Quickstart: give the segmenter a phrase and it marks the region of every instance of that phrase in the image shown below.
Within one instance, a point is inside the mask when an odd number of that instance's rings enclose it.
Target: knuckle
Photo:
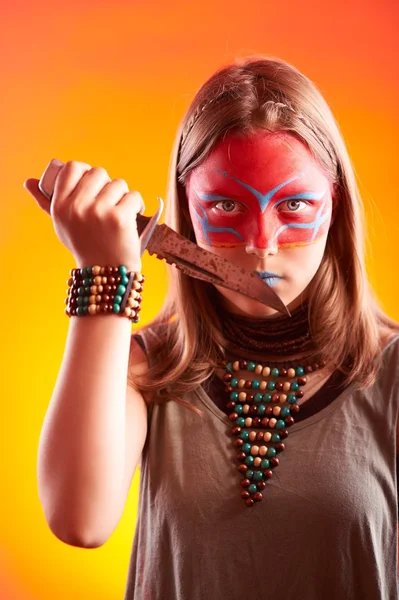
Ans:
[[[109,176],[105,168],[100,166],[94,166],[96,167],[92,167],[90,173],[94,175],[105,177],[109,177]]]
[[[112,182],[112,184],[116,184],[125,187],[127,189],[128,189],[128,185],[126,181],[122,178],[115,178]]]

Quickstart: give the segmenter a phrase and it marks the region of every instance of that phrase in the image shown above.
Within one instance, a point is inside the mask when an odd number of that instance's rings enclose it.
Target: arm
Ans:
[[[147,433],[147,410],[142,394],[126,386],[131,336],[130,320],[113,315],[97,315],[93,317],[71,317],[64,356],[41,433],[38,457],[38,480],[40,500],[49,526],[57,537],[68,544],[85,547],[97,547],[108,539],[121,517],[133,474],[140,457]],[[148,367],[143,351],[133,342],[131,357],[132,365],[137,365],[137,373]]]

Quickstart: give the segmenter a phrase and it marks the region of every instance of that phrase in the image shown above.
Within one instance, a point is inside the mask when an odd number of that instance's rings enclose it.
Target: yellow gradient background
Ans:
[[[27,177],[39,177],[50,159],[78,160],[105,167],[112,178],[121,177],[143,194],[148,215],[156,206],[156,195],[165,196],[168,162],[176,127],[197,88],[216,68],[242,54],[267,53],[292,62],[318,84],[340,123],[358,175],[366,206],[368,226],[368,265],[371,281],[387,314],[399,320],[398,297],[398,193],[399,81],[397,28],[399,5],[392,0],[324,3],[316,0],[188,2],[181,1],[80,1],[58,2],[7,0],[0,7],[1,130],[0,151],[1,194],[0,207],[2,376],[1,421],[0,599],[5,600],[122,600],[137,512],[139,471],[135,477],[123,517],[109,541],[100,549],[86,550],[67,546],[55,538],[47,527],[38,498],[36,479],[36,457],[40,430],[60,365],[68,324],[64,311],[66,280],[75,261],[54,234],[50,218],[42,212],[21,185]],[[143,301],[142,324],[150,320],[159,310],[167,287],[164,264],[145,255],[142,268],[147,278]]]

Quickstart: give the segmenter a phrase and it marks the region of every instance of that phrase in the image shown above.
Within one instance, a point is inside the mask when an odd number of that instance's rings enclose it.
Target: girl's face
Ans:
[[[197,243],[200,247],[226,258],[250,271],[257,271],[291,309],[306,298],[309,284],[317,271],[323,257],[332,214],[332,184],[304,144],[290,133],[269,133],[261,130],[249,135],[232,134],[221,141],[203,163],[190,173],[186,186],[190,215]],[[226,307],[233,312],[261,317],[275,314],[275,310],[236,292],[216,286]]]

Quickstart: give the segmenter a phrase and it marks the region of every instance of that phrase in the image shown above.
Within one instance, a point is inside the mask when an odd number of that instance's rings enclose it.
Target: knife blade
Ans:
[[[290,316],[290,312],[275,291],[255,273],[248,271],[226,259],[202,248],[176,232],[165,224],[158,225],[150,222],[152,218],[137,214],[137,227],[140,238],[144,235],[147,227],[152,228],[151,236],[147,230],[147,242],[146,249],[150,255],[155,254],[159,260],[165,259],[168,264],[174,265],[187,275],[241,293]]]

